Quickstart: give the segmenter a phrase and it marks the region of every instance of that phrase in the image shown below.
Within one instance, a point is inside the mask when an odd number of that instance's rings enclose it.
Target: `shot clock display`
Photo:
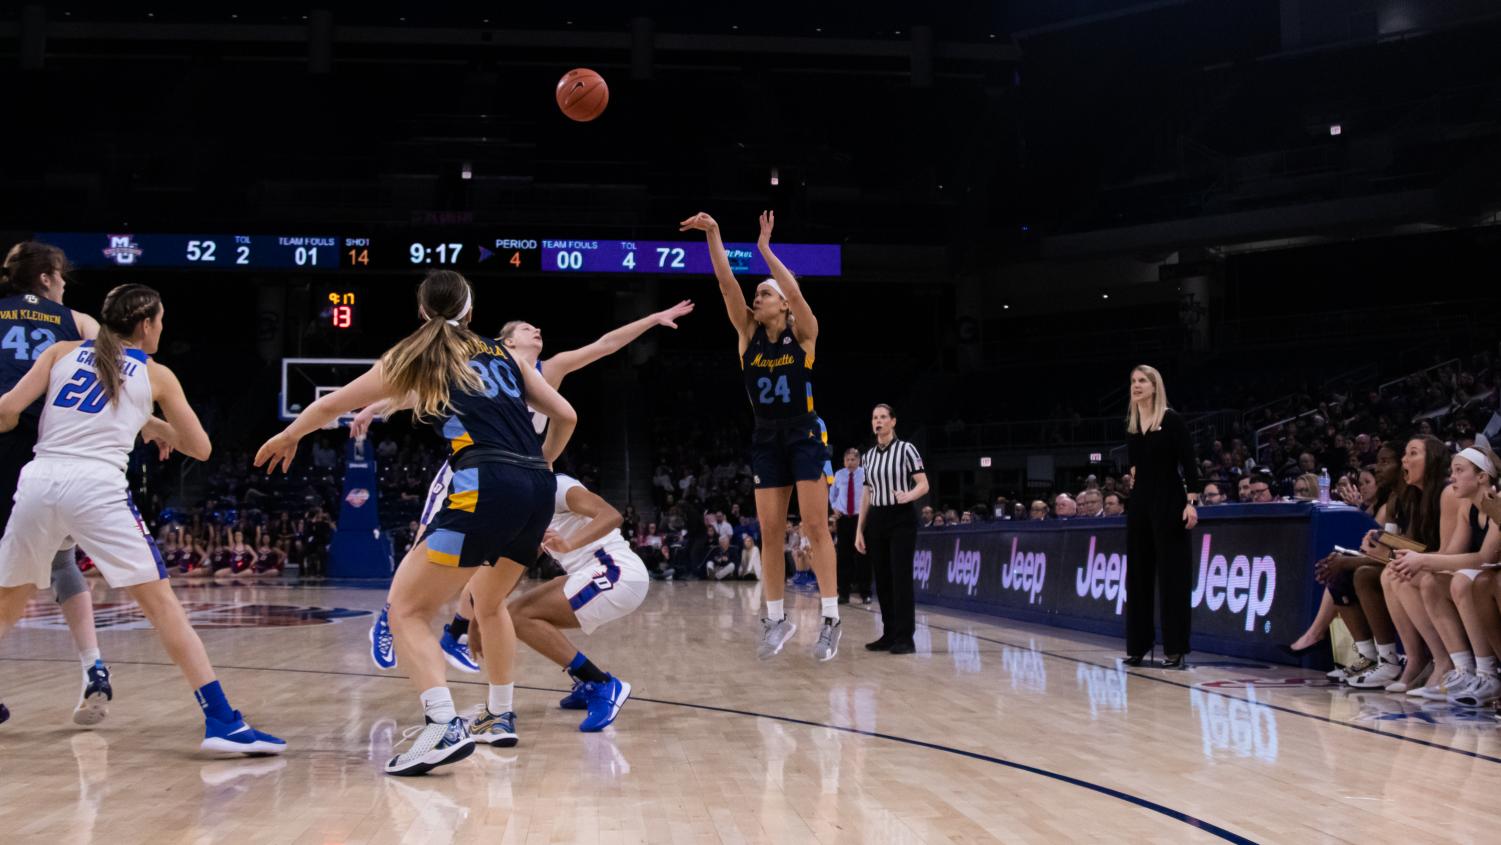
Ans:
[[[480,274],[608,273],[712,275],[713,271],[705,241],[648,241],[534,237],[508,233],[490,237],[425,231],[399,236],[151,234],[47,232],[35,233],[35,239],[61,247],[75,266],[87,268],[163,268],[197,270],[377,271],[404,272],[417,268],[447,267]],[[782,261],[799,276],[837,277],[842,273],[840,245],[779,243],[774,247]],[[749,275],[769,274],[754,244],[734,243],[725,245],[733,271]]]
[[[356,292],[345,290],[330,290],[325,297],[326,301],[324,312],[331,328],[337,330],[349,330],[355,328],[356,322],[356,308],[358,300],[358,296]]]

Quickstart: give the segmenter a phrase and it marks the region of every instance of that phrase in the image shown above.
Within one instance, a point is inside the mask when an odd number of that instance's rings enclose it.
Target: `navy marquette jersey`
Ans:
[[[71,309],[33,294],[21,294],[0,299],[0,392],[8,391],[16,385],[46,349],[58,341],[81,340]],[[40,415],[45,397],[30,405],[22,414],[22,419],[35,424]]]
[[[522,366],[498,341],[475,340],[468,366],[480,377],[481,387],[472,393],[460,385],[452,385],[447,418],[435,425],[449,443],[452,474],[442,508],[435,515],[424,538],[429,563],[466,568],[508,560],[525,565],[535,560],[553,511],[556,478],[542,457],[541,445],[525,395]]]
[[[478,392],[472,394],[459,384],[452,387],[448,415],[434,426],[449,443],[451,459],[472,446],[502,450],[517,456],[541,459],[541,442],[534,428],[532,413],[527,406],[523,382],[518,363],[498,342],[475,339],[476,352],[467,364],[480,378],[481,386]]]
[[[790,327],[786,328],[774,342],[768,338],[765,328],[758,325],[742,358],[742,367],[746,387],[756,418],[762,420],[788,420],[806,417],[814,413],[812,374],[814,358],[806,352],[796,340]]]

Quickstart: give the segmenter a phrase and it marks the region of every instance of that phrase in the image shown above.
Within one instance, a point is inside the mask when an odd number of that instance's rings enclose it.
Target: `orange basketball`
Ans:
[[[608,87],[604,79],[595,71],[584,68],[569,70],[559,81],[556,90],[556,99],[560,108],[566,116],[575,121],[586,122],[596,119],[607,107],[609,96]]]

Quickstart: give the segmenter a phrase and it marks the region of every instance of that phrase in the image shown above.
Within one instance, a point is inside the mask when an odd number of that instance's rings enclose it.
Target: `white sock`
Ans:
[[[768,599],[766,603],[767,609],[767,617],[774,621],[779,621],[785,618],[784,600],[770,600]]]
[[[1495,656],[1475,657],[1477,673],[1493,676],[1497,675],[1497,659]]]
[[[432,721],[445,724],[457,716],[449,688],[440,686],[428,689],[422,693],[420,697],[423,704],[426,716]]]
[[[823,618],[831,618],[835,620],[839,619],[838,601],[837,597],[821,597],[821,609]]]
[[[1454,663],[1456,669],[1463,673],[1474,674],[1476,667],[1476,662],[1472,652],[1467,650],[1449,654]]]
[[[487,708],[492,715],[500,715],[513,711],[513,701],[514,683],[501,685],[489,684]]]
[[[1399,662],[1399,658],[1397,648],[1397,644],[1394,642],[1385,644],[1377,644],[1376,648],[1379,653],[1381,660],[1390,663],[1395,663]]]
[[[1378,652],[1374,640],[1365,640],[1354,643],[1360,655],[1374,661],[1378,659]]]
[[[97,647],[79,651],[79,655],[82,666],[86,670],[94,666],[101,658],[101,651]]]

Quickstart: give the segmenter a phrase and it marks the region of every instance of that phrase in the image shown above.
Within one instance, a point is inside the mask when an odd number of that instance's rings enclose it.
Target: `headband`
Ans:
[[[1497,475],[1495,465],[1484,453],[1472,447],[1467,447],[1456,455],[1465,459],[1494,479]]]
[[[446,320],[449,325],[457,327],[461,322],[472,311],[472,289],[466,289],[466,300],[464,306],[459,314],[455,318]]]
[[[781,298],[785,300],[787,298],[776,279],[769,278],[758,284],[757,288],[763,287],[769,287]]]

